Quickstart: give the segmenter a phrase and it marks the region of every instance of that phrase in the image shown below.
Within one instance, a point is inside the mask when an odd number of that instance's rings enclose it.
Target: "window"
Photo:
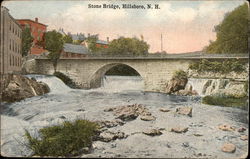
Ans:
[[[10,67],[11,65],[11,61],[12,63],[11,58],[11,54],[9,58],[10,60]]]
[[[12,25],[10,21],[10,25],[9,29],[11,32],[11,25]]]
[[[12,40],[12,51],[14,51],[14,40]]]
[[[11,51],[11,40],[10,38],[9,48]]]

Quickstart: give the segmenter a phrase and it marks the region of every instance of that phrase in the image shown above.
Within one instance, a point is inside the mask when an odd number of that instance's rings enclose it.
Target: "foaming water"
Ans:
[[[71,88],[70,88],[61,81],[61,80],[54,76],[42,75],[26,75],[26,77],[31,78],[33,77],[34,78],[38,81],[44,82],[45,83],[49,86],[50,90],[50,93],[53,94],[58,94],[65,93],[71,90]]]
[[[103,78],[102,88],[88,90],[72,89],[67,86],[59,79],[53,76],[35,75],[28,75],[29,79],[32,77],[39,81],[45,82],[50,87],[51,92],[42,96],[37,96],[23,100],[19,102],[3,105],[9,109],[1,113],[1,154],[14,157],[21,156],[28,156],[32,154],[32,151],[25,146],[26,140],[24,137],[24,129],[27,129],[31,134],[36,135],[38,130],[43,127],[61,123],[66,120],[71,121],[79,118],[93,120],[112,120],[115,118],[111,113],[102,111],[105,109],[116,106],[139,103],[144,105],[158,118],[154,123],[150,122],[139,123],[142,121],[139,118],[134,122],[127,123],[123,128],[125,133],[129,133],[138,128],[145,128],[144,124],[153,124],[151,127],[157,126],[162,127],[169,127],[166,124],[186,123],[187,125],[190,120],[175,117],[171,118],[173,113],[167,113],[165,117],[163,113],[158,111],[158,109],[163,107],[175,110],[177,106],[184,106],[188,105],[193,107],[193,113],[192,122],[210,122],[210,124],[216,124],[219,122],[226,123],[234,122],[234,118],[231,114],[237,114],[240,116],[245,116],[246,112],[242,110],[230,108],[214,107],[204,105],[200,103],[200,97],[192,97],[174,96],[158,93],[143,92],[143,88],[144,84],[142,78],[137,76],[107,76]],[[159,150],[162,146],[157,144],[152,146]],[[157,143],[161,142],[161,139],[154,138],[155,142]],[[143,150],[148,143],[145,143],[140,146]],[[129,139],[127,145],[132,145],[135,140],[131,142]],[[121,150],[115,150],[117,154],[120,154]],[[212,135],[206,134],[209,138]],[[104,148],[109,149],[110,145]],[[148,157],[155,157],[154,154]]]
[[[139,76],[104,76],[102,79],[102,85],[101,87],[96,89],[91,89],[94,91],[100,91],[110,93],[126,92],[137,91],[143,91],[144,84],[143,79]]]

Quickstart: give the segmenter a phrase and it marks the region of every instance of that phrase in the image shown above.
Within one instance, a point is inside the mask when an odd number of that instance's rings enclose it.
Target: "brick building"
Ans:
[[[21,54],[22,47],[21,45],[22,41],[21,39],[22,31],[21,27],[9,13],[9,11],[6,7],[2,6],[1,7],[1,16],[0,21],[1,19],[0,36],[1,40],[0,41],[1,42],[0,49],[0,73],[1,75],[8,74],[17,73],[21,71],[22,61],[22,52]]]
[[[109,37],[107,37],[107,41],[101,40],[97,40],[96,43],[96,47],[99,48],[108,48],[109,44]],[[80,44],[88,48],[88,44],[87,39],[85,40]]]
[[[64,45],[63,52],[62,50],[60,58],[83,58],[88,56],[88,50],[85,46],[81,45],[78,45],[66,43]]]
[[[38,45],[37,42],[39,41],[44,42],[44,33],[46,32],[47,26],[48,25],[43,24],[38,22],[38,18],[35,18],[35,21],[28,19],[17,19],[17,21],[21,26],[23,30],[25,27],[29,27],[31,30],[31,34],[34,39],[33,42],[30,52],[30,54],[33,54],[38,55],[46,51],[46,50],[43,49],[43,47]]]

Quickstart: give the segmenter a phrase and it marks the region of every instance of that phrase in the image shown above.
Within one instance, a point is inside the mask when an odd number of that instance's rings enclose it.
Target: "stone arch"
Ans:
[[[96,70],[92,75],[91,77],[90,75],[90,79],[89,82],[90,80],[89,86],[90,84],[90,88],[96,88],[101,87],[101,80],[102,78],[108,70],[109,70],[113,67],[120,65],[125,65],[134,69],[142,78],[144,80],[143,76],[142,76],[141,72],[137,71],[139,70],[135,68],[129,64],[125,63],[109,63],[111,64],[107,64],[103,65]]]

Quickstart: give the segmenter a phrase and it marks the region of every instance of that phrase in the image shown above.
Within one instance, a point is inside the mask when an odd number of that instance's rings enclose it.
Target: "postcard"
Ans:
[[[1,111],[1,155],[5,157],[30,157],[107,158],[247,158],[248,154],[249,112],[249,14],[249,2],[241,0],[170,0],[63,0],[44,0],[40,1],[32,0],[6,0],[1,3],[1,25],[0,32],[1,40],[0,69],[1,85],[0,89]]]

